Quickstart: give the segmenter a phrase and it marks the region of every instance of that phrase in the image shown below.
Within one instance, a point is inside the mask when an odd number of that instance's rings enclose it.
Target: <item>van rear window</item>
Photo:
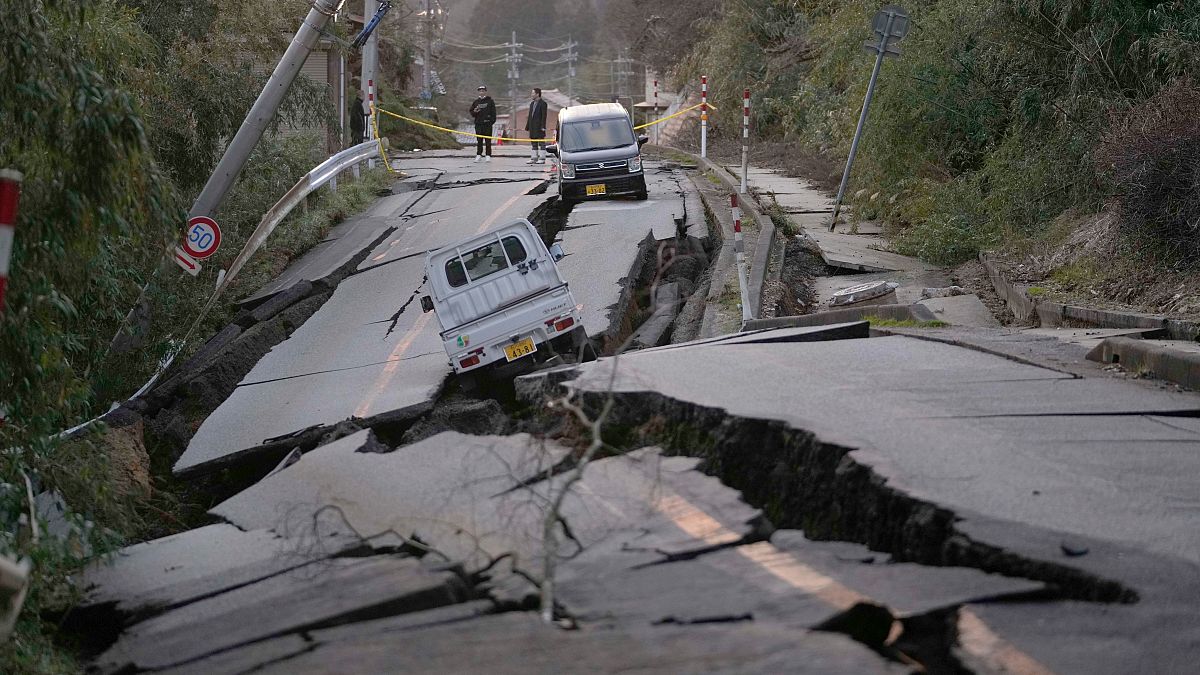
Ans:
[[[446,278],[451,287],[457,288],[465,285],[470,281],[476,281],[514,265],[521,263],[527,259],[527,252],[520,239],[514,236],[508,236],[499,241],[494,241],[448,261],[445,266]]]

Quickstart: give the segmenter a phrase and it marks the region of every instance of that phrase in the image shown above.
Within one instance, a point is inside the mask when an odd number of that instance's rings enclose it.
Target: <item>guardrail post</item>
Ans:
[[[707,127],[708,129],[707,97],[708,89],[707,76],[702,76],[701,89],[701,130],[700,153],[701,158],[707,158]]]
[[[749,161],[748,152],[750,116],[750,90],[745,88],[743,99],[743,135],[741,176],[740,193],[744,195],[747,191],[748,161]]]
[[[656,123],[659,118],[659,112],[658,81],[656,78],[653,82],[654,90],[654,117]],[[656,145],[660,144],[660,132],[659,125],[655,124],[653,131]]]
[[[749,281],[744,249],[744,240],[741,223],[742,212],[738,204],[738,195],[734,192],[730,197],[734,223],[734,244],[736,256],[736,262],[740,293],[743,324],[752,318],[749,290]]]
[[[5,304],[5,293],[10,270],[10,261],[14,243],[16,219],[23,176],[20,172],[10,169],[2,169],[0,173],[0,312],[3,312]],[[0,414],[0,421],[4,416]]]

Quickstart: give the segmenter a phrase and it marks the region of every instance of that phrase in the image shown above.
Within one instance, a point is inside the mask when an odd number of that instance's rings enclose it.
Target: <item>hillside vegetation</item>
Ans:
[[[1200,75],[1200,3],[1114,0],[911,0],[912,30],[902,43],[903,57],[886,62],[849,192],[858,217],[886,220],[901,251],[951,265],[994,247],[1034,248],[1055,246],[1075,224],[1103,211],[1116,215],[1119,228],[1104,230],[1123,241],[1107,248],[1135,251],[1143,262],[1167,268],[1193,267],[1200,251],[1200,178],[1194,168],[1200,152],[1200,134],[1194,114],[1200,93],[1192,79]],[[743,86],[754,88],[756,139],[788,141],[797,153],[817,153],[844,162],[870,74],[872,57],[862,51],[871,17],[882,3],[860,0],[740,0],[724,4],[724,12],[695,16],[679,40],[692,48],[668,65],[682,82],[707,73],[720,110],[736,110]]]
[[[24,176],[6,305],[0,323],[0,552],[34,560],[34,582],[16,636],[0,650],[0,673],[75,671],[70,652],[52,647],[56,619],[77,594],[72,575],[87,557],[161,528],[173,507],[170,486],[146,476],[130,484],[109,448],[90,439],[64,444],[54,436],[133,394],[170,351],[190,352],[230,318],[230,306],[219,306],[186,342],[184,333],[215,284],[216,273],[235,256],[260,218],[302,175],[329,155],[324,137],[303,133],[263,142],[217,214],[225,235],[221,250],[195,280],[172,267],[156,271],[168,246],[177,241],[187,210],[239,126],[309,5],[303,0],[100,0],[81,3],[38,0],[0,0],[0,167],[18,169]],[[306,214],[298,212],[285,222],[230,292],[231,300],[243,296],[278,272],[289,259],[317,243],[332,224],[362,208],[385,182],[369,174],[363,181],[312,197]],[[337,116],[324,86],[300,77],[274,124],[313,129]],[[26,482],[33,492],[59,492],[67,503],[68,540],[44,536],[36,543],[20,520],[29,510]],[[383,47],[385,101],[402,111],[402,102],[386,95],[403,87],[403,76],[387,77],[388,63],[408,61],[392,26]],[[413,129],[401,131],[400,147],[429,146],[434,141]],[[144,289],[147,310],[123,322]],[[135,331],[114,342],[123,325]]]

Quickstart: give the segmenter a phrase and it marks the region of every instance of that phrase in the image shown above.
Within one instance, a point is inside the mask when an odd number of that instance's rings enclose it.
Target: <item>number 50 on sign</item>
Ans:
[[[205,216],[197,216],[189,219],[182,244],[183,250],[190,256],[198,260],[207,258],[215,254],[221,244],[221,230],[217,224],[212,218]]]

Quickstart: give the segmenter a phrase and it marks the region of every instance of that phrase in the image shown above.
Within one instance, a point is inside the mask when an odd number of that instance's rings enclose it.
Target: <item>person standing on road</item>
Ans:
[[[355,96],[355,100],[351,103],[349,113],[352,145],[357,145],[364,142],[365,123],[368,115],[364,107],[361,91],[356,91]]]
[[[547,105],[542,98],[542,92],[540,88],[532,88],[531,99],[525,128],[531,139],[544,139],[546,135]],[[545,163],[545,146],[544,141],[533,140],[531,144],[531,157],[528,164]]]
[[[491,162],[492,148],[491,137],[493,133],[493,128],[497,115],[495,101],[489,96],[485,85],[481,85],[477,88],[478,96],[470,107],[470,113],[474,121],[475,133],[480,138],[477,138],[477,154],[474,162],[482,161]],[[486,145],[486,157],[485,153],[485,143]]]

